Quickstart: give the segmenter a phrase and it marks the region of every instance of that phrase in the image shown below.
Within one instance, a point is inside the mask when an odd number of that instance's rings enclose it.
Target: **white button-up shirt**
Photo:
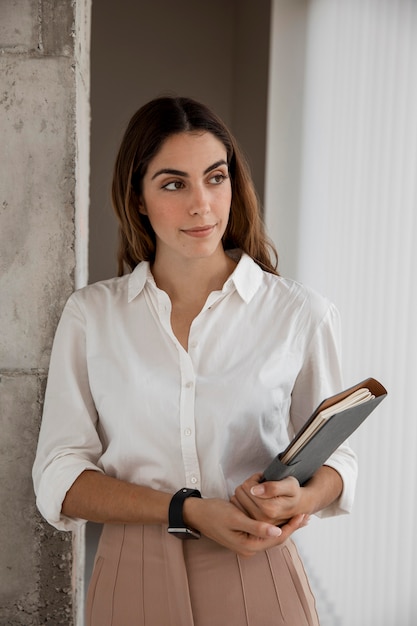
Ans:
[[[321,401],[342,389],[339,360],[339,317],[334,305],[318,294],[293,281],[264,272],[244,253],[222,290],[210,294],[203,308],[191,325],[188,352],[176,339],[170,324],[171,305],[168,295],[157,287],[147,263],[140,263],[130,275],[93,284],[74,293],[67,302],[58,327],[52,351],[42,424],[33,474],[38,507],[46,519],[57,528],[68,529],[81,520],[71,520],[61,515],[61,506],[66,493],[80,473],[87,469],[101,471],[112,476],[156,489],[174,492],[184,486],[200,489],[205,497],[229,498],[237,485],[253,473],[264,470],[273,457],[284,448]],[[344,443],[327,462],[341,474],[344,486],[341,498],[321,513],[329,515],[350,511],[356,478],[356,458],[349,446]]]

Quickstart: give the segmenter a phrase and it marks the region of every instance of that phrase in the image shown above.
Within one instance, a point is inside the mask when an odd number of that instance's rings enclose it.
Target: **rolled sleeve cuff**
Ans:
[[[63,502],[68,491],[72,485],[81,473],[86,470],[98,471],[104,473],[101,469],[89,461],[66,457],[60,459],[59,468],[56,467],[57,463],[53,463],[47,468],[43,472],[37,491],[37,496],[36,501],[38,509],[47,522],[59,530],[68,531],[74,530],[79,526],[85,523],[88,520],[67,517],[61,514]]]
[[[339,473],[343,482],[343,488],[339,498],[327,507],[316,513],[316,515],[321,518],[351,513],[353,507],[354,499],[358,470],[356,456],[348,445],[343,445],[326,461],[325,465],[331,467]]]

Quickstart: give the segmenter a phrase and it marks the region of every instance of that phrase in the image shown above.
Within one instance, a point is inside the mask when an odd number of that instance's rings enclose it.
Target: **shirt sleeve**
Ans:
[[[293,389],[290,419],[294,434],[302,427],[305,421],[313,412],[321,401],[343,390],[343,384],[340,361],[340,316],[334,304],[328,303],[327,309],[318,324],[306,349],[306,357]],[[347,440],[332,454],[325,464],[336,470],[340,475],[343,481],[343,489],[339,498],[333,503],[316,514],[321,517],[333,516],[350,512],[353,505],[357,476],[357,459]]]
[[[38,509],[48,522],[60,530],[71,530],[86,520],[70,519],[61,514],[62,503],[68,490],[79,475],[85,470],[103,471],[96,465],[102,453],[102,445],[96,429],[97,415],[89,387],[86,356],[85,320],[73,294],[66,304],[58,326],[53,345],[37,452],[33,468],[33,477]]]

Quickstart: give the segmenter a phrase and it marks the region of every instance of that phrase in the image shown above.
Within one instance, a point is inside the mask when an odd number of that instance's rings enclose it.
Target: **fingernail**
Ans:
[[[267,532],[268,536],[273,537],[278,537],[282,534],[282,530],[278,527],[274,526],[270,526]]]
[[[265,488],[261,485],[257,485],[253,487],[250,489],[252,495],[257,496],[263,495],[265,492]]]

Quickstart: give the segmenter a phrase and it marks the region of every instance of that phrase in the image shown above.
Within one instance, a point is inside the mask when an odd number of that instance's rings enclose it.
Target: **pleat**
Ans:
[[[185,547],[185,553],[191,601],[195,626],[275,626],[319,626],[314,598],[298,553],[292,541],[248,558],[241,557],[204,538],[198,542],[188,543]]]
[[[197,541],[182,541],[169,535],[164,526],[119,525],[105,525],[100,540],[93,573],[87,597],[86,626],[319,626],[314,601],[300,558],[293,543],[289,540],[283,545],[247,558],[241,557],[204,537]]]
[[[112,626],[113,616],[113,602],[117,581],[121,550],[124,537],[124,526],[115,526],[112,533],[105,532],[106,526],[102,532],[98,549],[96,554],[94,567],[88,590],[86,606],[86,624],[108,626]]]
[[[98,547],[93,574],[89,587],[86,606],[86,626],[194,626],[188,588],[188,580],[184,560],[182,542],[168,534],[165,527],[159,526],[126,525],[110,524],[104,526]]]
[[[117,534],[123,534],[123,540],[120,544],[120,553],[117,568],[117,573],[113,597],[112,616],[111,625],[144,624],[144,608],[145,594],[144,585],[139,583],[143,578],[143,527],[139,527],[136,533],[129,532],[129,527],[123,525],[117,529]]]
[[[187,571],[190,599],[193,611],[194,626],[249,626],[247,615],[244,590],[241,583],[239,560],[236,554],[203,537],[198,541],[187,541],[184,546],[184,553]],[[262,624],[259,620],[258,626]]]

